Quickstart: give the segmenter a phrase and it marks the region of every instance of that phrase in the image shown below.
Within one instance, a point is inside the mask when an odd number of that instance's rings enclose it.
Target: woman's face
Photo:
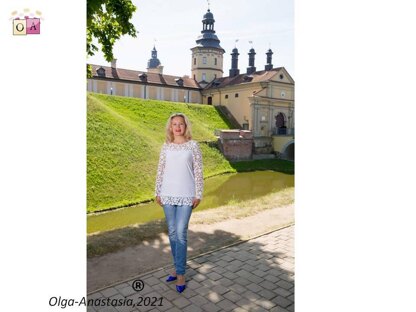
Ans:
[[[172,131],[174,136],[184,136],[186,129],[184,118],[180,116],[175,116],[177,117],[172,118],[171,123],[171,131]]]

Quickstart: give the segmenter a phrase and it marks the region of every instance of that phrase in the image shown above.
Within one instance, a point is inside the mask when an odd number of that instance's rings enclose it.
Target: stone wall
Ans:
[[[251,131],[247,130],[220,130],[219,137],[218,141],[220,149],[226,159],[233,161],[238,160],[247,160],[252,159],[253,149],[253,136]]]
[[[254,154],[269,154],[273,153],[272,137],[256,137],[254,140]]]

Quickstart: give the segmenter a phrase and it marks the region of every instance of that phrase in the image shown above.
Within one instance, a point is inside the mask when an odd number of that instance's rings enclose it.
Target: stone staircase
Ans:
[[[215,109],[224,117],[228,120],[231,125],[233,129],[242,129],[242,127],[232,114],[228,109],[226,106],[220,105],[214,105]]]

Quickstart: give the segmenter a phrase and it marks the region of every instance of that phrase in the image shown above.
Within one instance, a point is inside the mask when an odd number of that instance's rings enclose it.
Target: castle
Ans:
[[[202,20],[203,28],[196,41],[196,45],[191,48],[192,56],[191,76],[185,76],[181,77],[163,74],[163,67],[157,56],[157,51],[154,47],[147,65],[147,71],[141,71],[118,68],[115,59],[111,63],[111,67],[91,64],[93,73],[92,78],[88,79],[87,90],[91,92],[102,93],[123,96],[170,101],[214,105],[234,123],[235,128],[251,131],[254,140],[255,154],[268,154],[273,153],[282,158],[294,160],[294,81],[284,67],[273,67],[272,60],[273,51],[269,49],[266,53],[266,64],[262,70],[258,70],[255,66],[255,51],[252,47],[248,53],[249,59],[249,66],[243,74],[238,67],[238,60],[239,52],[237,48],[233,49],[231,55],[231,68],[228,76],[223,77],[223,56],[225,51],[220,45],[220,41],[214,29],[215,18],[212,12],[208,9]]]

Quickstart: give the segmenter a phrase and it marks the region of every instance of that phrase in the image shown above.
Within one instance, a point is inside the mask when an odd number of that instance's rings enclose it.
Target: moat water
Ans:
[[[231,202],[238,202],[257,198],[281,190],[285,188],[294,186],[294,175],[271,171],[257,171],[253,172],[249,172],[221,175],[204,180],[204,189],[203,200],[196,210],[197,211],[214,208],[224,205]],[[150,221],[164,218],[163,208],[153,202],[145,204],[142,204],[110,211],[96,214],[91,214],[87,216],[87,232],[91,233],[116,229],[139,223],[145,223]]]

